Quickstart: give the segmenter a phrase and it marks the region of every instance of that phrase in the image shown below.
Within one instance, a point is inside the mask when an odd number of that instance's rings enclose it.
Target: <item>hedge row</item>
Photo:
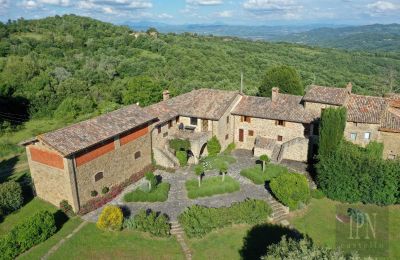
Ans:
[[[155,236],[162,237],[166,237],[170,235],[170,231],[171,227],[170,226],[168,217],[164,214],[159,214],[153,211],[149,210],[145,211],[146,210],[141,210],[138,214],[133,217],[124,220],[124,228],[131,229],[136,229],[140,231],[148,232]]]
[[[55,220],[53,214],[48,211],[41,211],[30,217],[25,220],[25,222],[14,227],[10,232],[0,239],[0,245],[1,259],[13,259],[17,256],[26,251],[32,247],[46,240],[53,235],[56,231],[56,225]]]
[[[217,208],[211,208],[195,205],[187,209],[178,216],[178,220],[188,237],[201,237],[215,229],[224,227],[233,224],[239,224],[243,223],[250,224],[259,224],[267,221],[272,211],[269,205],[265,201],[252,199],[247,200],[242,202],[234,203],[229,207]]]

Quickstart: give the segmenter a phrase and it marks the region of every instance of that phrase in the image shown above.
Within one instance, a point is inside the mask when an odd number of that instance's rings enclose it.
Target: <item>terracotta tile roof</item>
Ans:
[[[315,86],[313,85],[306,93],[303,98],[304,101],[311,102],[327,104],[336,105],[343,105],[345,104],[348,97],[349,91],[348,89],[344,88],[325,87],[323,86]]]
[[[165,101],[162,101],[160,106],[162,106],[168,109],[177,113],[182,116],[195,117],[214,120],[219,120],[223,115],[228,108],[239,94],[238,92],[234,91],[229,91],[210,89],[198,89],[178,96]]]
[[[387,106],[387,103],[385,99],[381,97],[366,96],[356,95],[352,94],[346,106],[347,108],[347,121],[352,122],[362,123],[379,124],[381,119],[381,117]]]
[[[150,115],[137,105],[131,105],[121,109],[66,127],[61,129],[38,136],[39,139],[51,147],[59,152],[64,156],[70,155],[109,139],[113,137],[156,119],[155,117]]]
[[[153,116],[158,118],[158,120],[155,125],[158,125],[170,120],[178,116],[179,115],[177,111],[172,109],[163,101],[160,102],[144,108],[145,111],[149,114]]]
[[[314,116],[310,112],[306,111],[301,103],[302,98],[301,96],[297,96],[285,94],[277,94],[277,98],[274,102],[270,98],[249,96],[244,96],[232,113],[232,114],[248,116],[267,119],[280,120],[303,123],[309,123],[314,120]]]
[[[382,118],[382,120],[380,130],[383,131],[392,132],[396,132],[400,133],[400,109],[398,108],[393,107],[389,107],[385,112]]]

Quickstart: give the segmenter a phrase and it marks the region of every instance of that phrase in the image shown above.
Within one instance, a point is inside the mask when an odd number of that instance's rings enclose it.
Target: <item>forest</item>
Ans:
[[[239,90],[241,70],[244,74],[244,89],[246,94],[255,95],[267,69],[277,65],[289,65],[298,71],[305,86],[315,84],[341,87],[351,80],[355,93],[378,95],[394,91],[400,84],[400,53],[374,53],[337,50],[286,43],[270,43],[262,41],[253,41],[230,37],[200,36],[188,33],[178,34],[173,33],[153,35],[145,34],[135,37],[129,27],[110,24],[89,18],[72,15],[65,15],[36,20],[27,20],[21,19],[0,24],[0,124],[2,133],[19,130],[25,126],[21,123],[38,119],[61,120],[63,125],[113,110],[124,105],[135,103],[145,106],[160,100],[162,91],[168,88],[173,96],[199,88],[214,88],[232,90]],[[33,133],[38,134],[46,129],[39,129]]]

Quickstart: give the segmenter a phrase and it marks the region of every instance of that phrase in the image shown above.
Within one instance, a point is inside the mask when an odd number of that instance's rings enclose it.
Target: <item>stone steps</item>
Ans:
[[[172,223],[171,221],[171,229],[170,233],[175,236],[182,249],[183,253],[185,254],[185,258],[188,260],[190,260],[192,259],[192,255],[191,251],[186,242],[183,229],[177,221],[173,221]]]

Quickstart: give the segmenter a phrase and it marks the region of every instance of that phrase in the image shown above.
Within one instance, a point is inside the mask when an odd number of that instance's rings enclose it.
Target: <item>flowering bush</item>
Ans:
[[[123,214],[122,210],[118,207],[113,205],[107,205],[109,206],[105,206],[105,207],[100,215],[96,225],[99,229],[106,230],[115,230],[113,231],[119,230],[122,228],[123,220]]]

